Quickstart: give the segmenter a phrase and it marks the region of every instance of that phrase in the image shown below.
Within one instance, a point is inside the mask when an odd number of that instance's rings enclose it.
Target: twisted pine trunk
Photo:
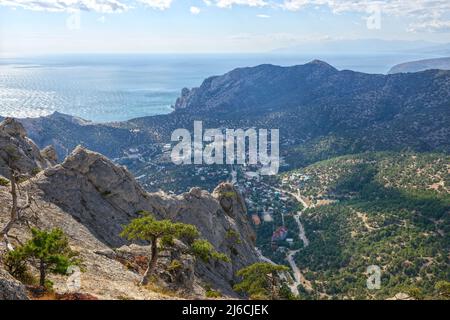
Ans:
[[[39,267],[40,275],[40,287],[44,288],[45,286],[46,274],[45,265],[43,261],[41,259]]]
[[[153,237],[151,241],[151,256],[146,270],[141,281],[141,285],[147,285],[149,281],[149,277],[156,267],[157,263],[158,256],[157,239],[156,237]]]
[[[10,230],[18,218],[18,200],[16,184],[16,177],[15,173],[12,169],[10,172],[10,180],[11,188],[10,192],[12,197],[12,207],[10,213],[10,219],[6,226],[0,231],[0,238],[7,236]]]

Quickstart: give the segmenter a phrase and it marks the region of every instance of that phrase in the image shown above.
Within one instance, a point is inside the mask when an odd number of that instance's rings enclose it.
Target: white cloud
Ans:
[[[191,14],[196,15],[197,15],[201,12],[200,8],[193,6],[191,6],[190,9]]]
[[[428,32],[450,32],[450,21],[436,20],[431,20],[427,21],[416,23],[411,24],[408,30],[408,31],[413,32],[427,31]]]
[[[168,9],[171,7],[173,0],[137,0],[141,3],[153,9],[164,10]]]
[[[416,20],[411,24],[410,29],[416,31],[421,30],[447,30],[450,23],[449,12],[450,14],[450,1],[446,0],[354,0],[343,0],[339,1],[329,0],[283,0],[282,4],[278,6],[286,10],[293,11],[297,11],[302,10],[310,6],[326,6],[330,8],[332,12],[337,14],[345,12],[355,12],[366,13],[375,7],[378,7],[383,15],[398,16],[406,17]]]
[[[407,17],[410,21],[409,31],[450,31],[450,0],[444,0],[203,0],[204,6],[215,6],[221,8],[231,8],[235,6],[244,6],[258,8],[264,7],[292,11],[298,11],[310,8],[328,7],[333,13],[356,12],[362,14],[370,14],[374,6],[379,7],[382,16]],[[7,6],[13,8],[22,8],[37,11],[63,12],[84,11],[93,11],[101,13],[120,13],[133,8],[129,3],[137,3],[160,11],[170,9],[175,0],[0,0],[0,6]],[[200,14],[201,8],[192,6],[189,11],[193,14]],[[259,14],[259,18],[267,18],[268,15]]]
[[[375,0],[343,0],[339,1],[329,0],[284,0],[281,7],[287,10],[295,11],[303,9],[308,6],[327,6],[336,13],[352,11],[357,12],[363,12],[367,11],[367,8],[375,5],[381,7],[381,10],[388,14],[422,16],[437,12],[442,13],[450,11],[450,2],[446,0]]]
[[[262,14],[255,15],[259,18],[261,18],[265,19],[270,18],[270,15],[263,14]]]
[[[85,11],[92,11],[104,13],[116,13],[126,11],[130,8],[128,5],[117,0],[1,0],[0,5],[15,8],[21,8],[29,10],[38,11],[62,12]]]
[[[264,0],[214,0],[215,4],[220,8],[230,8],[234,5],[239,5],[253,7],[260,7],[267,6],[269,3]],[[210,2],[212,1],[207,1]]]

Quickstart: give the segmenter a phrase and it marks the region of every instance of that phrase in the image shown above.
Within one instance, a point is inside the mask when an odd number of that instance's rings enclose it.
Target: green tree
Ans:
[[[279,273],[289,270],[286,266],[276,265],[268,263],[256,263],[238,271],[237,276],[241,277],[242,281],[234,286],[234,290],[248,294],[253,299],[270,299],[274,300],[280,298],[280,291],[281,287],[279,279]]]
[[[450,282],[446,281],[440,281],[436,283],[435,287],[439,294],[441,296],[445,299],[450,299]]]
[[[213,246],[209,241],[202,239],[197,239],[192,243],[191,248],[191,249],[194,254],[195,255],[200,258],[205,262],[210,262],[211,259],[218,260],[226,262],[230,262],[230,258],[226,255],[222,253],[216,251]]]
[[[424,299],[424,295],[421,289],[417,287],[411,287],[405,290],[408,295],[417,300],[422,300]]]
[[[32,234],[32,238],[23,245],[18,247],[13,251],[8,253],[6,260],[11,262],[23,269],[23,265],[21,263],[25,261],[35,266],[39,271],[39,283],[41,287],[45,287],[46,283],[46,278],[48,273],[65,274],[69,266],[79,263],[75,258],[77,254],[71,250],[68,243],[68,240],[61,229],[54,229],[50,231],[41,230],[34,228],[31,230]],[[19,272],[24,270],[15,270]]]
[[[141,285],[147,285],[150,274],[155,270],[157,264],[159,251],[158,246],[158,241],[163,246],[167,248],[173,244],[175,239],[181,240],[191,247],[192,252],[207,262],[209,262],[210,258],[216,259],[220,259],[228,261],[226,256],[214,250],[214,247],[208,241],[199,239],[200,235],[196,227],[190,224],[176,223],[169,220],[157,220],[149,212],[141,212],[142,217],[132,220],[130,224],[126,226],[121,234],[121,236],[129,240],[138,240],[150,242],[151,250],[150,257],[147,268],[141,280]]]

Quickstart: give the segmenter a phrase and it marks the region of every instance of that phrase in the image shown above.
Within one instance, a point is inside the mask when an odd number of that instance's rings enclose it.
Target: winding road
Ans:
[[[301,250],[289,250],[286,258],[293,272],[294,276],[293,283],[289,285],[292,292],[297,295],[299,294],[298,290],[298,286],[301,285],[308,291],[312,291],[312,285],[303,275],[301,271],[298,267],[295,261],[295,255]],[[306,235],[304,227],[300,220],[301,217],[304,211],[305,210],[312,207],[301,197],[300,193],[296,194],[292,192],[277,188],[264,183],[268,188],[271,188],[283,194],[287,194],[295,198],[297,202],[301,203],[303,207],[302,211],[298,211],[294,217],[299,229],[299,238],[303,243],[305,248],[309,246],[309,241]]]
[[[298,267],[295,261],[295,255],[301,250],[290,250],[287,256],[287,260],[294,274],[294,282],[293,286],[295,286],[295,291],[298,295],[298,291],[297,286],[301,285],[308,290],[312,290],[312,286],[310,282],[304,277],[301,271]],[[303,243],[305,247],[309,246],[309,241],[306,236],[304,228],[300,220],[301,214],[304,212],[300,211],[294,217],[299,229],[299,238]]]

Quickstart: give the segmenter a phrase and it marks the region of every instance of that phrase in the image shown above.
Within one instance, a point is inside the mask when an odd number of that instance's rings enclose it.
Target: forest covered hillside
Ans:
[[[415,299],[431,299],[442,298],[440,288],[445,285],[450,277],[449,259],[450,237],[450,196],[448,189],[450,174],[450,157],[443,154],[387,153],[368,153],[329,159],[282,176],[284,188],[298,191],[311,205],[301,216],[310,245],[301,249],[296,256],[297,263],[315,290],[303,292],[306,298],[325,297],[342,299],[351,298],[367,298],[387,299],[403,293]],[[381,268],[381,290],[367,290],[365,279],[357,275],[366,273],[366,268],[372,264]]]

